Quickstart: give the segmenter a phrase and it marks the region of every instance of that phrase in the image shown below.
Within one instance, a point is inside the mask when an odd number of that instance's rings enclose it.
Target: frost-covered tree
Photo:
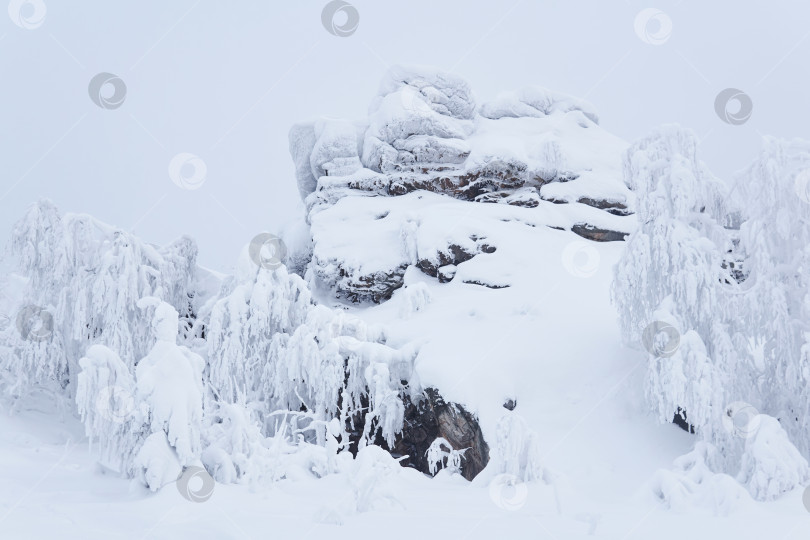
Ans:
[[[461,468],[461,462],[467,449],[455,450],[445,438],[441,437],[437,437],[431,444],[427,451],[427,460],[430,474],[435,475],[441,468],[452,474],[460,474]]]
[[[646,330],[648,345],[661,337],[657,331],[669,324],[677,331],[666,336],[680,341],[675,354],[649,355],[647,396],[662,421],[670,421],[680,410],[685,410],[690,423],[711,438],[715,425],[719,425],[712,406],[723,401],[724,374],[730,374],[731,350],[724,347],[724,329],[716,285],[723,278],[722,251],[726,241],[723,223],[722,184],[709,173],[697,157],[697,139],[692,133],[675,127],[665,127],[635,144],[628,150],[625,162],[625,180],[637,196],[638,230],[630,236],[624,256],[617,266],[613,288],[613,298],[619,310],[623,334],[628,342],[641,343]]]
[[[201,450],[200,435],[202,416],[202,374],[205,360],[184,346],[177,345],[178,323],[178,312],[167,303],[154,298],[146,298],[139,301],[139,307],[149,309],[154,306],[151,326],[156,342],[148,354],[138,362],[136,372],[138,399],[148,404],[148,421],[153,432],[164,432],[168,442],[175,451],[182,466],[194,464],[199,458]]]
[[[313,427],[308,437],[322,445],[326,442],[328,420],[338,417],[345,429],[351,430],[357,414],[362,414],[366,419],[361,437],[364,441],[373,441],[378,431],[390,443],[401,428],[404,408],[400,396],[402,379],[406,377],[414,352],[396,350],[384,345],[382,333],[325,307],[313,304],[305,280],[281,267],[274,270],[260,268],[243,255],[237,274],[213,309],[207,334],[210,382],[216,399],[223,402],[245,404],[257,412],[265,435],[274,435],[285,412],[306,412],[292,416]],[[345,431],[341,434],[345,442],[348,435]]]
[[[714,466],[735,475],[756,498],[771,499],[807,480],[807,465],[793,444],[807,456],[810,446],[807,430],[810,402],[808,390],[807,332],[810,319],[807,270],[810,262],[808,206],[793,188],[810,167],[810,143],[767,140],[759,159],[738,178],[737,196],[723,199],[721,186],[697,159],[695,136],[675,128],[665,128],[629,148],[625,164],[626,182],[637,192],[639,228],[629,239],[626,252],[616,267],[613,294],[626,340],[647,345],[649,361],[647,395],[652,406],[664,422],[685,411],[687,421],[703,439],[717,446]],[[746,426],[742,439],[736,429],[728,429],[737,401],[759,410],[755,426]],[[655,335],[662,328],[676,344],[661,348]]]
[[[76,404],[91,446],[100,464],[129,478],[134,474],[133,463],[135,457],[149,431],[146,421],[148,411],[144,403],[137,399],[136,381],[130,370],[115,352],[103,345],[93,345],[88,350],[85,357],[79,360],[80,371],[77,377]]]
[[[108,347],[97,345],[90,348],[86,357],[80,359],[76,401],[91,443],[95,442],[101,463],[129,477],[137,476],[153,491],[176,479],[182,467],[199,463],[202,451],[201,442],[204,360],[184,346],[177,345],[178,325],[178,312],[167,303],[151,296],[138,301],[138,307],[149,313],[152,322],[149,328],[156,341],[152,348],[137,364],[136,369],[128,366]]]
[[[737,294],[729,295],[729,312],[737,315],[731,319],[739,354],[749,359],[746,367],[756,391],[761,397],[761,409],[777,417],[805,456],[810,456],[810,366],[808,354],[810,339],[810,204],[805,189],[810,173],[810,142],[797,140],[787,142],[765,137],[764,147],[754,164],[738,178],[740,199],[746,201],[740,229],[739,257],[743,260],[748,275]]]
[[[0,367],[15,384],[8,392],[18,398],[37,388],[44,388],[72,398],[75,394],[77,363],[92,344],[104,344],[117,353],[129,369],[151,349],[154,340],[149,329],[149,320],[135,305],[140,298],[155,296],[169,303],[182,315],[187,327],[195,315],[196,246],[190,238],[183,238],[162,249],[149,245],[126,232],[106,225],[88,216],[72,214],[61,215],[54,205],[47,201],[40,201],[14,226],[10,250],[19,267],[18,271],[27,281],[20,309],[28,308],[32,314],[48,316],[49,332],[37,339],[31,339],[20,332],[3,333],[7,341],[0,349],[10,351],[0,357]]]
[[[538,433],[531,429],[526,421],[513,410],[499,418],[496,428],[496,437],[491,452],[491,459],[495,462],[498,472],[510,475],[523,481],[531,481],[540,479],[544,472],[541,462],[540,449],[540,437]]]

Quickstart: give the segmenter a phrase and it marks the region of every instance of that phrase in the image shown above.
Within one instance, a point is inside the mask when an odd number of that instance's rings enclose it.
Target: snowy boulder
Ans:
[[[413,90],[401,89],[380,99],[379,108],[369,117],[369,127],[365,134],[362,160],[365,166],[373,170],[384,173],[403,171],[414,172],[415,165],[420,164],[422,169],[435,168],[443,164],[462,164],[471,151],[464,139],[473,131],[472,121],[441,115],[426,105],[421,96],[413,94]]]
[[[318,179],[316,190],[304,200],[309,213],[308,217],[317,212],[334,204],[345,196],[368,196],[387,195],[390,191],[390,177],[365,168],[361,168],[349,176],[323,176]]]
[[[345,176],[353,174],[362,167],[359,157],[358,144],[359,146],[358,128],[350,122],[337,120],[320,120],[314,124],[314,132],[316,139],[309,158],[313,176],[317,178],[324,176]]]
[[[385,76],[369,110],[369,126],[365,134],[362,161],[366,167],[381,173],[426,173],[431,170],[457,166],[464,162],[471,150],[465,139],[474,131],[473,121],[475,109],[475,103],[468,84],[457,76],[432,69],[393,67]]]
[[[480,216],[470,216],[464,203],[433,194],[413,193],[402,197],[345,197],[334,205],[311,216],[311,228],[313,240],[312,277],[317,285],[334,291],[336,297],[347,299],[352,302],[383,302],[402,286],[406,269],[413,265],[429,276],[437,277],[439,267],[462,264],[476,257],[493,254],[497,244],[486,237]]]
[[[474,117],[475,105],[475,100],[468,83],[456,75],[433,68],[421,66],[393,66],[385,75],[380,85],[377,98],[371,104],[370,111],[371,115],[379,109],[382,98],[405,88],[411,89],[418,98],[422,102],[438,114],[462,120],[470,120]],[[420,107],[419,103],[413,107]]]
[[[301,199],[304,200],[318,188],[318,179],[324,176],[345,176],[353,174],[363,167],[359,158],[361,151],[364,126],[359,126],[347,121],[326,119],[313,122],[295,124],[289,131],[289,149],[295,165],[297,182]]]
[[[387,209],[376,204],[367,205],[362,203],[384,202],[385,198],[374,198],[346,197],[334,205],[311,216],[311,229],[313,240],[313,256],[311,264],[315,279],[321,285],[334,291],[337,297],[346,298],[353,302],[371,301],[378,303],[388,299],[394,291],[402,285],[402,279],[407,266],[415,261],[402,239],[409,229],[386,213]]]
[[[481,116],[492,119],[528,117],[541,117],[556,113],[580,112],[588,121],[598,124],[599,120],[594,107],[588,102],[565,94],[552,91],[541,87],[531,86],[515,91],[505,92],[498,95],[493,101],[482,104],[480,110]]]
[[[316,189],[317,180],[312,171],[310,161],[317,139],[314,128],[314,122],[296,124],[289,130],[289,150],[295,166],[298,189],[302,200],[306,199],[306,197]]]

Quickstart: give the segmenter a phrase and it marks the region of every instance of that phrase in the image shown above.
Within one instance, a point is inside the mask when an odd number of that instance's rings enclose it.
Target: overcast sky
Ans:
[[[716,175],[727,179],[755,157],[762,135],[810,138],[807,73],[810,50],[810,4],[805,0],[760,2],[664,0],[654,5],[628,0],[558,1],[352,0],[360,19],[356,32],[343,38],[328,33],[321,22],[325,0],[217,2],[213,0],[84,1],[44,0],[45,10],[13,0],[9,16],[0,16],[0,229],[4,245],[12,224],[37,198],[48,197],[64,211],[88,213],[160,245],[186,233],[198,240],[201,264],[228,272],[240,248],[261,230],[273,231],[302,212],[286,137],[291,123],[320,116],[363,118],[388,64],[426,64],[456,72],[470,82],[480,102],[502,91],[535,84],[589,99],[598,109],[603,126],[631,142],[660,124],[676,122],[694,129],[703,139],[702,156]],[[723,122],[715,112],[715,96],[725,88],[738,88],[752,98],[751,119],[737,126]],[[176,186],[169,176],[169,163],[180,152],[198,155],[206,167],[204,182],[194,191]],[[105,110],[91,101],[87,85],[100,72],[113,73],[127,85],[123,103]],[[633,24],[641,10],[652,7],[661,11],[638,34]]]

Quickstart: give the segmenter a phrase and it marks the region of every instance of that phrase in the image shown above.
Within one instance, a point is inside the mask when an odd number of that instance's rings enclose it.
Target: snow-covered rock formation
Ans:
[[[316,282],[353,301],[382,302],[402,285],[405,269],[414,264],[431,276],[450,281],[457,266],[481,253],[491,253],[496,247],[485,240],[493,222],[516,219],[509,208],[475,208],[451,203],[446,197],[480,203],[495,203],[534,211],[519,213],[523,221],[573,232],[596,241],[622,240],[633,227],[633,194],[623,182],[621,159],[627,144],[602,129],[591,104],[537,87],[502,94],[492,102],[478,106],[468,84],[457,76],[429,69],[396,68],[388,71],[370,107],[368,119],[360,124],[328,119],[295,125],[290,132],[290,150],[296,165],[299,190],[307,206],[312,239],[312,268]],[[374,252],[374,258],[359,255],[355,240],[362,231],[363,253]]]

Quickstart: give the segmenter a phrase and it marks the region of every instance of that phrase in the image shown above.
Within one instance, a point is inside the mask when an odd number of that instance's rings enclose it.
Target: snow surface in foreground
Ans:
[[[305,474],[269,485],[217,485],[210,501],[190,503],[171,484],[154,495],[139,484],[104,474],[94,462],[78,419],[58,419],[46,398],[38,408],[0,417],[0,538],[176,538],[355,537],[359,534],[398,538],[454,536],[469,538],[718,538],[808,538],[810,522],[798,489],[771,503],[755,503],[740,486],[716,478],[698,485],[671,471],[674,459],[690,451],[695,439],[673,425],[658,425],[642,406],[643,354],[623,348],[608,294],[611,270],[624,244],[593,244],[563,231],[508,222],[509,243],[499,243],[496,253],[480,255],[464,264],[481,278],[508,275],[512,288],[492,289],[459,281],[443,284],[412,270],[406,274],[406,287],[397,291],[389,302],[370,308],[351,310],[364,318],[389,325],[392,344],[433,336],[422,347],[416,370],[425,385],[438,384],[448,400],[462,401],[478,412],[485,433],[504,414],[503,401],[517,399],[517,412],[538,435],[544,479],[499,490],[496,477],[486,471],[471,483],[443,471],[433,479],[398,465],[379,448],[368,447],[356,461],[342,460],[339,473],[317,480]],[[670,479],[683,493],[669,508],[654,496],[654,488]],[[489,232],[494,243],[499,232]]]

